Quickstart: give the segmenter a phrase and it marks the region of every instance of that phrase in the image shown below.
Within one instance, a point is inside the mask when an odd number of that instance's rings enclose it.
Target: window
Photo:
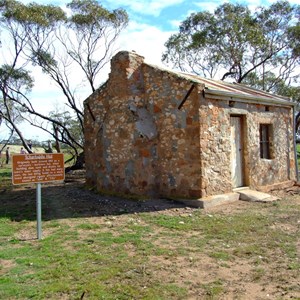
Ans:
[[[271,159],[272,157],[271,152],[272,140],[271,142],[272,136],[272,125],[270,124],[260,124],[260,158],[267,159]]]

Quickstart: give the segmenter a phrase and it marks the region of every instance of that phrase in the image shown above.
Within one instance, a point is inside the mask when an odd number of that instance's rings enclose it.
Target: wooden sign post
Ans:
[[[40,239],[42,238],[41,218],[41,183],[56,181],[62,181],[65,179],[64,164],[64,155],[61,153],[52,153],[50,154],[20,154],[12,156],[12,183],[15,185],[37,183],[36,207],[37,211],[37,238]]]

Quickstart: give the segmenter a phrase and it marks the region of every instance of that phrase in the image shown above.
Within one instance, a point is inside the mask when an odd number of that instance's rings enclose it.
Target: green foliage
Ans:
[[[66,20],[66,16],[64,12],[59,6],[49,5],[41,5],[36,3],[32,3],[25,5],[20,2],[11,0],[0,0],[0,6],[2,13],[3,17],[10,21],[14,21],[22,23],[28,25],[38,25],[47,27],[53,25],[58,21]]]
[[[83,142],[84,138],[82,129],[81,125],[79,121],[76,117],[71,115],[69,111],[61,112],[56,112],[52,111],[54,112],[50,112],[50,115],[51,119],[55,121],[57,123],[53,123],[54,128],[55,128],[60,135],[60,139],[68,141],[68,137],[69,133],[80,145],[83,145]],[[60,124],[64,126],[63,127],[58,125]]]
[[[102,7],[97,1],[93,0],[74,0],[67,5],[73,12],[73,14],[70,18],[70,23],[76,26],[81,30],[88,26],[92,25],[99,28],[104,27],[106,23],[109,24],[114,24],[117,26],[123,26],[123,23],[127,24],[128,20],[127,13],[123,10],[119,9],[112,12]]]
[[[253,72],[248,75],[243,82],[245,84],[258,89],[266,90],[275,94],[281,95],[287,97],[293,101],[293,102],[300,103],[300,87],[298,86],[294,86],[285,82],[283,79],[278,79],[274,73],[268,71],[259,76]]]
[[[296,57],[299,45],[299,23],[295,24],[295,20],[299,11],[299,6],[293,6],[287,1],[279,1],[268,7],[260,7],[253,13],[245,5],[225,3],[221,5],[212,13],[206,11],[191,14],[181,25],[178,33],[172,35],[165,44],[167,49],[163,56],[165,62],[186,71],[213,78],[221,75],[222,80],[230,78],[238,82],[253,83],[269,91],[275,90],[286,93],[286,89],[275,87],[283,84],[287,86],[292,78],[297,79],[296,67],[300,64]],[[264,77],[264,84],[259,84],[257,80]]]
[[[2,84],[6,86],[7,89],[9,87],[17,91],[19,91],[23,89],[23,88],[28,92],[30,91],[33,86],[34,80],[29,71],[24,69],[25,68],[14,68],[16,67],[9,65],[5,64],[0,67],[0,80]]]
[[[56,68],[58,65],[57,61],[55,59],[51,54],[52,53],[46,52],[46,51],[42,49],[39,49],[35,51],[32,51],[32,61],[33,65],[41,66],[43,70],[45,73],[49,72],[51,68]]]
[[[299,59],[300,55],[300,21],[298,21],[297,25],[290,27],[289,32],[291,42],[292,40],[293,42],[293,53],[296,58]],[[299,15],[300,17],[300,12]]]
[[[69,12],[65,12],[59,5],[41,5],[33,2],[28,4],[12,0],[0,0],[1,28],[9,38],[1,42],[14,54],[10,57],[11,64],[0,66],[1,89],[5,96],[5,103],[1,104],[0,122],[3,118],[18,133],[26,149],[26,143],[22,137],[22,132],[18,129],[14,115],[20,116],[49,133],[57,143],[62,143],[68,145],[76,155],[83,149],[83,114],[79,88],[88,85],[93,93],[99,84],[101,70],[110,59],[114,43],[121,31],[128,23],[128,15],[124,10],[118,9],[110,11],[101,6],[98,1],[90,0],[73,0],[67,6]],[[34,85],[29,73],[25,68],[29,65],[40,68],[60,89],[67,106],[63,113],[55,114],[44,114],[34,107],[24,90],[28,91]],[[69,74],[75,70],[78,80],[70,80]],[[71,117],[64,112],[69,110]],[[13,81],[15,86],[9,86]],[[48,126],[50,121],[53,126]],[[16,114],[10,114],[14,110]],[[29,114],[31,118],[26,118]]]

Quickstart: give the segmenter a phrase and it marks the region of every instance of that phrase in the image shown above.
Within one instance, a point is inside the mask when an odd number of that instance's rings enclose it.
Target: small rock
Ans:
[[[106,225],[109,227],[113,227],[113,226],[112,222],[108,221],[110,222],[106,222]]]

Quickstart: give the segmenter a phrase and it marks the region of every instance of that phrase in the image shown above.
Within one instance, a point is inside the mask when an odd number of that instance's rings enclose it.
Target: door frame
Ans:
[[[246,149],[246,132],[245,123],[246,125],[245,115],[235,114],[231,114],[230,117],[230,139],[231,143],[230,154],[230,162],[231,180],[233,188],[233,189],[242,187],[246,186],[247,180],[246,173],[247,175],[246,166],[246,161],[245,157]],[[232,134],[233,118],[237,118],[239,123],[238,127],[240,132],[239,133],[239,145],[237,145],[235,141],[232,140]],[[235,160],[239,159],[240,168],[239,166],[238,169],[234,168],[233,164],[233,160],[237,161]],[[234,176],[234,169],[240,174],[240,179],[235,181]],[[235,151],[233,151],[233,145],[235,145]],[[238,154],[234,154],[238,151],[241,152]]]

